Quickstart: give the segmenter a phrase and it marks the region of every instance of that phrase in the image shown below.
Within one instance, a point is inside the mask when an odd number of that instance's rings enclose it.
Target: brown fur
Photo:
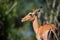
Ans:
[[[57,35],[55,31],[57,30],[57,29],[54,24],[49,24],[39,25],[38,20],[38,18],[35,14],[41,10],[39,9],[34,10],[36,11],[31,12],[23,18],[22,17],[22,22],[28,21],[32,21],[33,25],[33,28],[36,34],[36,36],[37,40],[43,40],[41,39],[45,40],[49,40],[48,32],[51,31],[53,32],[57,39]]]

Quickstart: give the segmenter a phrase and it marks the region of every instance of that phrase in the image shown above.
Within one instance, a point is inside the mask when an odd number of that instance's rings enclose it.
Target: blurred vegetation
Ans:
[[[47,13],[49,13],[48,16],[50,15],[50,11],[49,11],[50,9],[47,8],[47,9],[45,8],[46,2],[45,0],[0,0],[0,40],[36,40],[35,34],[32,27],[32,23],[30,22],[21,23],[21,21],[20,21],[22,17],[24,17],[26,14],[28,14],[29,12],[41,7],[43,7],[46,10]],[[58,5],[60,3],[60,0],[57,0],[57,4],[56,5]],[[52,0],[50,0],[50,5],[52,5]],[[60,14],[59,14],[58,19],[60,21],[60,18],[59,17],[60,17]],[[56,8],[53,9],[56,11]],[[42,20],[41,20],[42,21],[43,19],[41,18]],[[49,9],[47,10],[47,9]],[[56,13],[54,12],[54,13]],[[57,6],[56,6],[57,7]],[[43,16],[42,17],[43,17]],[[42,23],[42,22],[41,22]]]

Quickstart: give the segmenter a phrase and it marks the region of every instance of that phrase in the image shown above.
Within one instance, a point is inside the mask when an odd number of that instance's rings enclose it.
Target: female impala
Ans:
[[[57,28],[52,24],[45,24],[42,26],[38,24],[38,21],[37,12],[40,12],[40,9],[36,9],[35,11],[31,12],[23,18],[22,19],[21,21],[23,22],[28,21],[32,21],[33,25],[33,28],[36,34],[36,36],[37,40],[49,40],[49,34],[48,36],[49,32],[53,32],[53,33],[55,36],[57,40],[58,40],[55,30],[56,32]]]

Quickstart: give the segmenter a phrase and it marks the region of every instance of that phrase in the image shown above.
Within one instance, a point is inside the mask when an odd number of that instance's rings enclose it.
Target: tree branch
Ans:
[[[54,19],[57,23],[58,22],[57,18],[60,10],[60,3],[57,8],[56,15],[55,14]]]
[[[53,0],[52,8],[54,8],[56,4],[56,0]]]
[[[15,2],[10,9],[6,11],[6,14],[10,13],[12,10],[17,4],[17,2]]]
[[[54,16],[54,20],[59,21],[57,19],[60,9],[60,3],[57,7],[56,15]]]

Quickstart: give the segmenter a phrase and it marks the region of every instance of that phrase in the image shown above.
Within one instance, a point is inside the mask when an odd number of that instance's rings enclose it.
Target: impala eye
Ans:
[[[31,16],[32,16],[32,14],[28,14]]]

